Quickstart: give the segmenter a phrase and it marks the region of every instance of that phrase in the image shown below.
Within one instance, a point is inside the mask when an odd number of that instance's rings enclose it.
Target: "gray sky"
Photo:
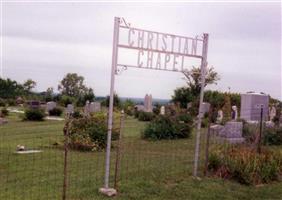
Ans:
[[[4,2],[2,10],[3,29],[2,59],[4,76],[22,82],[30,77],[38,83],[36,90],[41,91],[51,86],[56,89],[59,82],[67,72],[75,72],[85,77],[86,84],[94,89],[95,95],[107,95],[109,91],[113,29],[113,21],[115,16],[123,17],[135,27],[176,34],[191,36],[200,35],[205,32],[210,34],[209,43],[208,62],[220,74],[221,78],[217,85],[209,88],[225,91],[230,87],[232,92],[245,92],[249,91],[264,92],[281,99],[281,3],[161,3],[52,3],[12,3]],[[175,88],[185,85],[180,73],[131,69],[129,69],[116,77],[116,91],[120,96],[137,97],[143,97],[146,93],[150,93],[157,98],[170,98]]]

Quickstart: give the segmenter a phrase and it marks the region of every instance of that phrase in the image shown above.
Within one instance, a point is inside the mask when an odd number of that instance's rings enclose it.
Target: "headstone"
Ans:
[[[241,108],[240,117],[241,119],[245,119],[247,121],[258,121],[260,120],[260,116],[261,106],[263,106],[263,116],[264,120],[268,120],[269,100],[269,96],[265,94],[259,93],[247,93],[245,94],[241,94]]]
[[[217,114],[217,123],[220,123],[218,124],[222,123],[223,117],[223,111],[221,110],[219,110]]]
[[[90,110],[91,114],[93,112],[100,112],[101,110],[101,103],[99,102],[91,102],[90,106]]]
[[[232,106],[232,110],[231,117],[232,120],[237,120],[238,116],[237,106],[233,105],[235,106]]]
[[[160,114],[163,115],[165,115],[165,106],[161,106],[160,110]]]
[[[90,104],[88,100],[87,100],[85,105],[84,108],[84,113],[85,115],[89,115],[90,113]]]
[[[66,109],[66,113],[69,114],[75,113],[74,112],[74,106],[72,104],[68,104]]]
[[[191,108],[192,106],[192,102],[188,102],[190,103],[187,103],[187,109]]]
[[[242,137],[243,123],[244,122],[240,122],[230,121],[225,124],[225,125],[219,132],[219,136],[223,138],[225,140],[231,143],[240,143],[244,142],[245,139]]]
[[[202,113],[204,114],[209,112],[210,107],[210,103],[204,102],[202,104]]]
[[[134,106],[135,110],[140,111],[145,111],[145,109],[144,105],[136,105]]]
[[[52,101],[46,103],[46,107],[47,111],[49,111],[53,109],[57,106],[56,102]]]
[[[145,110],[143,111],[148,112],[152,112],[153,107],[152,104],[152,95],[150,94],[151,95],[146,94],[144,100],[144,104]]]
[[[35,109],[40,107],[40,101],[32,100],[27,103],[31,109],[32,108]]]
[[[276,115],[276,109],[273,105],[270,109],[270,115],[269,113],[270,117],[270,121],[274,120],[273,119]]]

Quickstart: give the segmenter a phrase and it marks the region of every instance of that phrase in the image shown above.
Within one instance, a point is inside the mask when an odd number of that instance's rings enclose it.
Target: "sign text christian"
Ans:
[[[127,64],[122,64],[118,63],[118,65],[123,66],[154,69],[172,71],[183,71],[187,63],[187,57],[202,58],[203,39],[198,37],[188,37],[170,34],[151,31],[134,28],[126,26],[120,25],[119,27],[122,31],[119,33],[125,33],[127,37],[120,43],[118,45],[119,48],[123,48],[135,50],[135,56],[134,63],[129,65]]]

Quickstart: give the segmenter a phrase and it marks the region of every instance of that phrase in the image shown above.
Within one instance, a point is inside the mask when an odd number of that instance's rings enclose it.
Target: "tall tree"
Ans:
[[[22,85],[13,80],[9,79],[10,78],[4,79],[0,78],[0,98],[5,98],[3,99],[10,98],[14,98],[23,94],[24,93],[24,89]]]
[[[194,67],[193,65],[192,69],[188,70],[186,70],[183,72],[184,76],[184,80],[186,81],[187,85],[190,89],[193,94],[193,95],[197,96],[200,94],[201,86],[201,68],[199,67]],[[218,80],[220,80],[219,74],[215,71],[213,67],[208,68],[208,66],[206,71],[205,78],[205,88],[207,85],[216,84]]]
[[[87,90],[87,88],[84,84],[84,77],[77,75],[79,74],[73,73],[68,73],[62,80],[58,86],[58,90],[64,95],[75,97],[78,97]]]
[[[27,92],[31,92],[32,89],[35,88],[36,84],[36,82],[31,79],[26,80],[23,84],[24,90]]]
[[[172,97],[172,101],[176,103],[176,102],[180,102],[181,107],[185,108],[188,102],[190,102],[198,100],[201,88],[201,71],[200,67],[192,67],[192,69],[183,72],[184,76],[184,80],[186,81],[187,86],[185,87],[178,88],[174,90],[174,94]],[[214,69],[213,67],[209,67],[211,68],[207,68],[205,76],[205,86],[212,84],[216,84],[219,79],[220,81],[220,78],[218,74]]]

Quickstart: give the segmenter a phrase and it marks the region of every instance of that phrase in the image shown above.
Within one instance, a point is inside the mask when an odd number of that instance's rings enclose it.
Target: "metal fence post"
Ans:
[[[114,187],[117,191],[118,189],[118,184],[120,172],[120,164],[122,148],[122,135],[124,124],[124,111],[122,110],[121,112],[120,125],[119,138],[117,147],[116,156],[115,170]]]
[[[196,177],[197,177],[198,166],[199,160],[200,142],[201,126],[203,114],[203,110],[202,107],[204,95],[205,79],[206,69],[207,63],[207,59],[208,41],[208,34],[205,33],[204,35],[202,55],[201,68],[201,88],[199,104],[199,110],[197,126],[196,141],[195,147],[194,164],[193,176]]]
[[[66,120],[66,122],[63,130],[64,134],[64,172],[63,177],[64,175],[63,182],[63,191],[62,200],[66,200],[67,187],[69,186],[67,185],[68,179],[68,154],[69,138],[69,124],[71,123],[70,116],[71,115],[67,115]]]
[[[108,196],[112,196],[116,194],[116,192],[114,189],[110,188],[109,187],[110,166],[110,162],[111,144],[112,129],[113,123],[113,119],[114,89],[115,77],[117,64],[118,54],[118,48],[119,32],[119,28],[120,18],[116,17],[115,16],[114,23],[113,46],[112,55],[112,59],[111,80],[110,90],[109,111],[108,122],[107,143],[106,150],[105,167],[104,188],[100,188],[100,192]]]
[[[262,134],[263,120],[263,105],[261,105],[260,112],[260,125],[259,136],[257,150],[258,153],[261,153],[261,144]]]

